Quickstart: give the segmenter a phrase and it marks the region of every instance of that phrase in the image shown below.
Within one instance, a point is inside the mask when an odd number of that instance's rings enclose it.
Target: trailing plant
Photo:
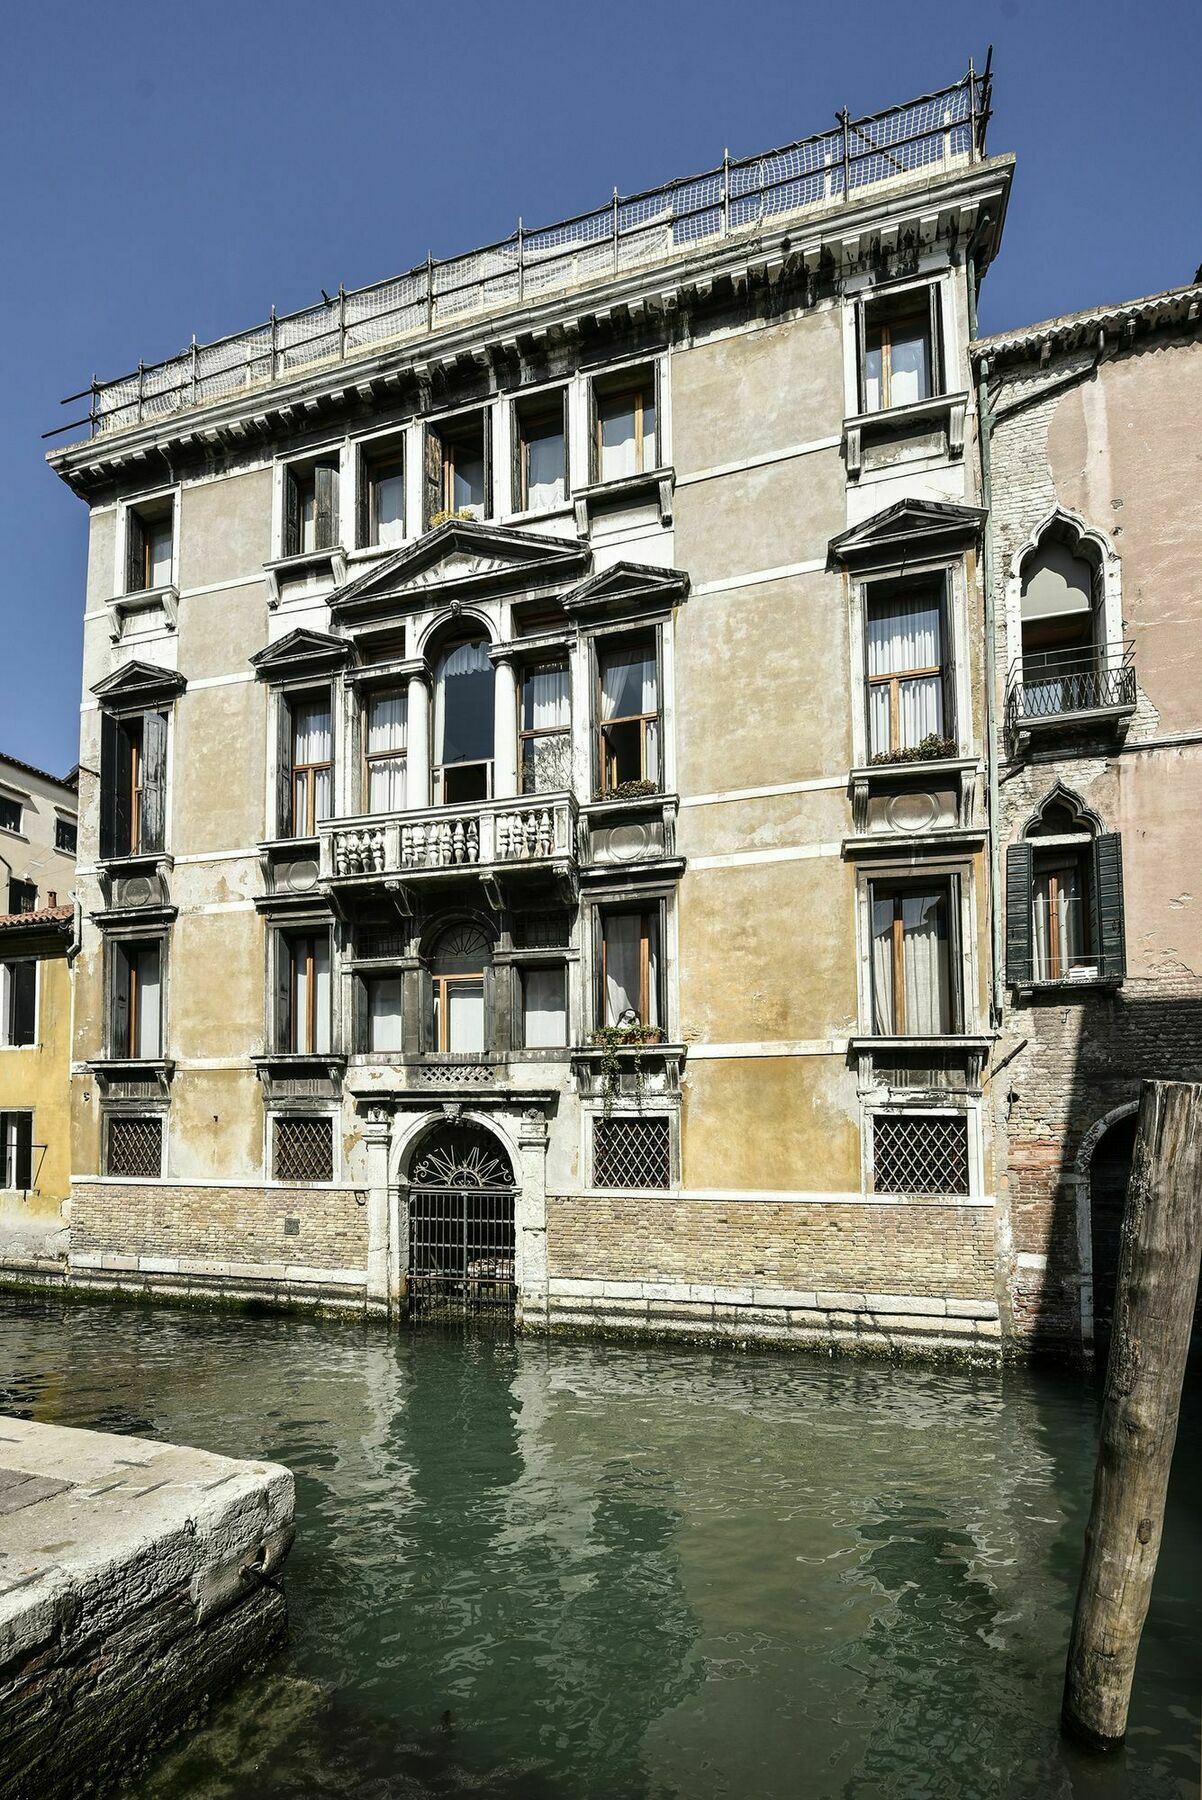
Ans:
[[[957,740],[931,732],[916,745],[906,749],[876,752],[870,759],[871,765],[882,765],[945,759],[956,755]]]
[[[637,1051],[648,1045],[661,1043],[665,1038],[661,1027],[650,1025],[633,1024],[601,1027],[591,1031],[589,1040],[592,1045],[602,1050],[601,1069],[603,1108],[605,1116],[609,1116],[613,1097],[619,1090],[621,1065],[618,1051],[633,1049]],[[645,1069],[642,1056],[638,1055],[634,1060],[637,1102],[641,1105],[645,1082]]]
[[[430,520],[430,529],[436,528],[444,523],[451,521],[472,521],[477,517],[472,507],[460,507],[457,511],[441,509],[433,513]]]
[[[593,797],[594,801],[616,800],[644,797],[657,794],[661,791],[658,784],[654,781],[643,778],[623,781],[610,788],[599,788],[594,791]]]

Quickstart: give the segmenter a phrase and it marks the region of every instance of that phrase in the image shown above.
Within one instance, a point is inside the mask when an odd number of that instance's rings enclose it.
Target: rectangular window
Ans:
[[[369,693],[365,707],[364,743],[367,809],[369,813],[392,812],[405,807],[407,702],[405,690],[396,687]]]
[[[522,1041],[526,1048],[563,1047],[567,1045],[567,970],[562,964],[548,967],[532,967],[520,971],[521,999]]]
[[[67,854],[75,855],[77,851],[77,826],[75,822],[59,817],[55,824],[55,843],[56,849]]]
[[[571,788],[571,749],[570,679],[568,662],[566,658],[531,666],[523,670],[521,678],[521,702],[520,752],[522,792],[528,794],[563,791]]]
[[[6,795],[0,795],[0,830],[16,833],[20,833],[22,824],[23,807],[20,801]]]
[[[328,1117],[304,1117],[282,1116],[275,1119],[273,1131],[273,1180],[290,1183],[331,1182],[333,1178],[333,1120]]]
[[[660,952],[660,922],[658,910],[604,908],[600,915],[600,986],[598,1016],[603,1027],[627,1025],[658,1026],[662,1023],[659,993]]]
[[[1032,897],[1033,909],[1034,979],[1045,983],[1070,980],[1074,974],[1096,973],[1096,958],[1092,952],[1089,912],[1089,879],[1086,854],[1066,848],[1035,855],[1033,866]]]
[[[287,990],[286,1036],[282,1047],[289,1053],[304,1055],[329,1054],[331,1046],[331,949],[329,931],[286,934],[283,945],[283,974]]]
[[[115,1057],[157,1061],[162,1055],[162,948],[159,942],[133,943],[120,941],[113,944],[113,999],[112,1048]]]
[[[173,578],[174,518],[173,502],[127,509],[126,518],[126,593],[135,593],[171,586]]]
[[[36,911],[38,903],[38,890],[34,884],[13,877],[8,883],[8,909],[11,914],[24,914]]]
[[[107,1120],[106,1133],[105,1171],[108,1175],[143,1179],[160,1177],[162,1169],[163,1120],[153,1116],[112,1115]]]
[[[946,654],[943,592],[939,586],[925,586],[919,590],[869,592],[867,603],[867,639],[869,752],[871,757],[892,755],[928,744],[933,755],[939,754],[954,731],[951,668]]]
[[[362,451],[359,538],[360,545],[391,548],[401,546],[405,537],[405,473],[402,452],[395,442],[384,447],[367,448]]]
[[[661,777],[659,689],[655,638],[651,635],[599,650],[599,756],[601,793],[610,795],[632,783],[647,784],[647,792],[658,788]]]
[[[566,388],[552,395],[516,403],[514,410],[517,460],[514,502],[519,510],[542,511],[564,504],[568,497],[567,444],[567,392]]]
[[[165,712],[150,711],[127,717],[102,716],[101,772],[101,856],[107,858],[158,853],[165,845],[168,721]]]
[[[0,962],[0,1047],[16,1047],[32,1045],[36,1040],[37,965],[33,959]]]
[[[865,302],[861,316],[862,346],[861,385],[862,411],[873,412],[916,403],[938,393],[938,289],[932,285],[929,289]]]
[[[25,1110],[19,1111],[0,1111],[0,1189],[29,1192],[32,1186],[33,1112]]]
[[[402,978],[398,975],[369,976],[366,980],[367,1047],[372,1052],[400,1052],[402,1048]]]
[[[642,1191],[667,1189],[670,1184],[670,1123],[669,1118],[620,1115],[595,1119],[593,1123],[593,1185],[598,1188]]]
[[[872,928],[873,1035],[933,1036],[956,1030],[956,1011],[952,967],[949,886],[946,882],[928,888],[907,884],[895,885],[873,881],[869,887]]]
[[[488,417],[482,410],[427,427],[426,509],[429,520],[439,513],[454,516],[465,514],[478,519],[487,516],[491,509]]]
[[[642,373],[623,385],[594,389],[596,432],[594,448],[596,477],[601,482],[617,480],[655,469],[658,459],[655,383],[652,374]]]
[[[968,1121],[962,1116],[877,1114],[872,1118],[873,1191],[909,1198],[967,1197],[969,1193]]]
[[[336,458],[311,464],[290,466],[284,470],[284,516],[283,555],[288,556],[319,552],[335,547],[339,540],[339,467]]]
[[[331,701],[327,690],[315,695],[298,695],[287,700],[291,729],[290,757],[291,779],[291,809],[286,836],[309,837],[316,835],[318,823],[332,816],[333,792]]]
[[[433,978],[434,1032],[436,1046],[439,1051],[455,1054],[483,1053],[485,1046],[485,1003],[483,974],[438,974]]]

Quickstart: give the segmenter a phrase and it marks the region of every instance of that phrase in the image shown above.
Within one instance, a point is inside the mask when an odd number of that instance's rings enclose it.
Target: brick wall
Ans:
[[[995,1264],[992,1210],[978,1207],[698,1201],[674,1201],[643,1195],[635,1197],[564,1196],[548,1200],[548,1265],[551,1276],[712,1284],[747,1283],[763,1288],[855,1290],[897,1294],[994,1298]]]
[[[367,1251],[366,1207],[358,1203],[354,1190],[246,1187],[227,1188],[96,1183],[77,1183],[72,1192],[72,1256],[95,1257],[113,1252],[131,1258],[180,1259],[228,1264],[296,1265],[328,1270],[364,1269]],[[288,1220],[299,1222],[295,1233],[284,1230]]]

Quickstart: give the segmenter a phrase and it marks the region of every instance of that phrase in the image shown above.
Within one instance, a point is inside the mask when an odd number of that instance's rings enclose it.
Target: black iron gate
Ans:
[[[475,1126],[442,1126],[423,1143],[412,1168],[409,1210],[409,1310],[411,1319],[511,1313],[515,1302],[515,1187],[508,1157],[495,1139]]]

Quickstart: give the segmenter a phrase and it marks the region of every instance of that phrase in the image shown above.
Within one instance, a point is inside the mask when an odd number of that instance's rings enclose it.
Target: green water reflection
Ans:
[[[797,1357],[399,1334],[309,1321],[0,1300],[0,1412],[166,1438],[286,1463],[297,1473],[299,1538],[287,1574],[293,1642],[276,1667],[243,1689],[135,1790],[145,1800],[490,1794],[544,1800],[776,1800],[1181,1797],[1198,1793],[1202,1537],[1196,1503],[1202,1405],[1188,1396],[1160,1578],[1144,1644],[1128,1751],[1102,1766],[1065,1752],[1055,1731],[1062,1663],[1092,1469],[1096,1399],[1072,1380],[829,1365]]]

